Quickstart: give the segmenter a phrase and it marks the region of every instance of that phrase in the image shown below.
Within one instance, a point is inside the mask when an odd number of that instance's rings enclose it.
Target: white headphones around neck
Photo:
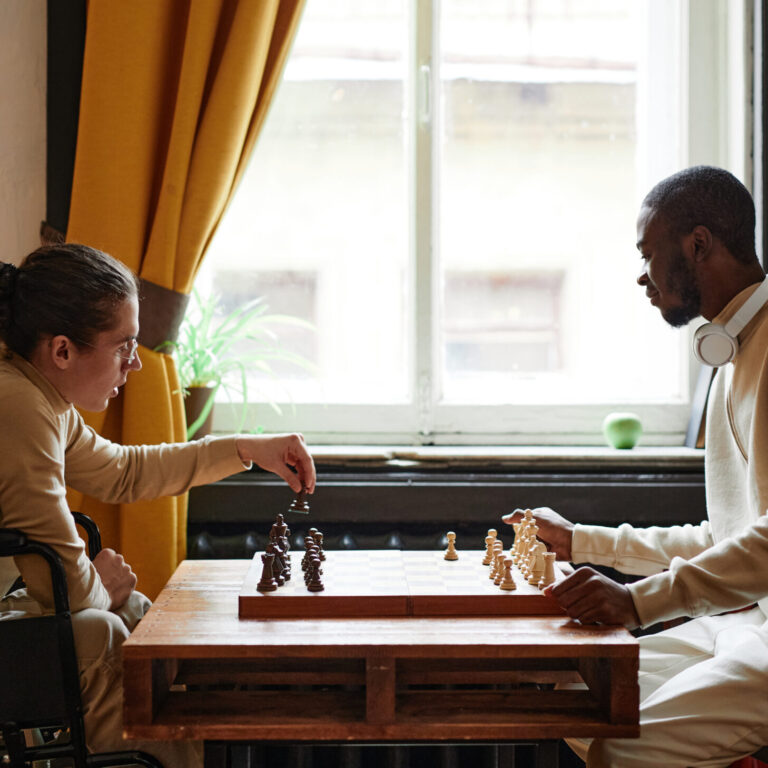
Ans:
[[[714,367],[722,366],[733,360],[739,348],[738,335],[768,300],[768,278],[766,278],[737,312],[725,325],[714,323],[705,323],[696,330],[693,341],[693,349],[696,356],[702,363]]]

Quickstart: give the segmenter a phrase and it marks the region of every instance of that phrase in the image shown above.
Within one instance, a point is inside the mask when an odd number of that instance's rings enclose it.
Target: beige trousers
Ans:
[[[201,742],[128,741],[122,738],[122,668],[121,649],[124,641],[151,605],[150,601],[139,592],[135,592],[117,612],[88,609],[72,614],[72,626],[79,664],[81,690],[87,746],[92,753],[141,749],[158,758],[166,768],[199,768],[202,764],[203,751]],[[18,618],[27,615],[39,615],[40,611],[37,603],[28,597],[25,590],[18,590],[0,601],[0,620]]]
[[[572,748],[586,760],[588,768],[647,768],[652,765],[667,768],[722,768],[768,744],[768,622],[760,609],[754,608],[748,611],[721,616],[700,618],[658,634],[640,638],[640,737],[636,739],[596,739],[592,741],[568,741]]]

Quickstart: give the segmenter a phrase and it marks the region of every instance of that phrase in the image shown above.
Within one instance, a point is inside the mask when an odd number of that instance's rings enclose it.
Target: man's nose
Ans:
[[[637,277],[637,283],[641,286],[645,286],[648,282],[647,266],[644,263]]]

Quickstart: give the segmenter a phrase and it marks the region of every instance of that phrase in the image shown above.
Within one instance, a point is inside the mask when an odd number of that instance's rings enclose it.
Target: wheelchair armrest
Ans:
[[[26,534],[19,530],[15,529],[0,529],[0,556],[8,556],[14,554],[16,549],[26,546],[27,538]]]
[[[6,528],[0,530],[0,557],[17,556],[34,554],[43,557],[47,562],[51,575],[54,604],[56,612],[60,614],[69,612],[69,604],[65,571],[60,558],[54,550],[46,544],[29,539],[26,533],[17,529]]]
[[[83,513],[76,511],[71,511],[77,525],[79,525],[87,532],[87,538],[88,556],[92,561],[102,548],[100,533],[98,526],[90,517]]]

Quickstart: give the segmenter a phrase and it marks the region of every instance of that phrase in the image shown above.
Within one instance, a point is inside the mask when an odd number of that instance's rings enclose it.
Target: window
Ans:
[[[301,429],[315,441],[462,443],[599,443],[601,419],[609,409],[628,408],[642,414],[647,443],[679,443],[686,425],[693,378],[687,332],[668,329],[636,284],[635,219],[642,196],[661,178],[696,161],[724,165],[744,179],[744,138],[748,117],[732,95],[743,82],[743,4],[724,1],[560,0],[432,0],[309,0],[283,79],[244,178],[211,246],[198,287],[217,290],[228,304],[262,294],[272,310],[310,320],[316,331],[288,330],[280,341],[317,365],[311,374],[284,369],[269,398],[293,403],[280,418],[255,403],[252,422],[268,429]],[[232,428],[223,409],[216,428]],[[728,56],[712,56],[714,38]],[[693,98],[703,88],[708,99]]]

